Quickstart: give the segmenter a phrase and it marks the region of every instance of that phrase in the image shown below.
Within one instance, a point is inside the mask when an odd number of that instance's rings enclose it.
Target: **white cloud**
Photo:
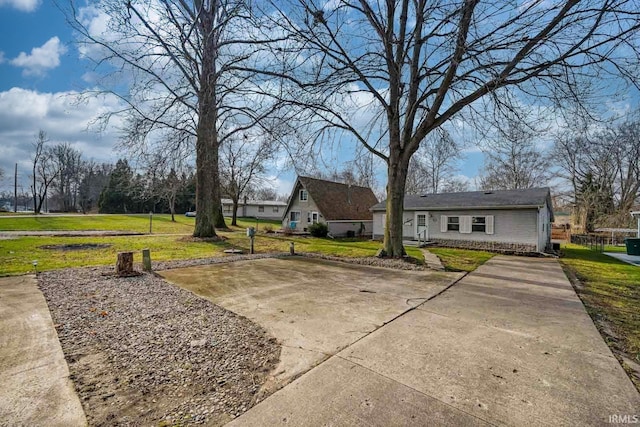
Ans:
[[[120,107],[116,98],[112,96],[93,98],[78,105],[76,92],[43,93],[19,88],[14,88],[0,93],[0,166],[5,172],[13,170],[14,164],[18,163],[19,178],[28,189],[26,181],[29,175],[32,144],[38,131],[41,129],[47,132],[49,138],[53,143],[66,142],[83,152],[84,159],[92,158],[99,162],[114,161],[122,153],[113,153],[113,147],[118,135],[113,126],[99,134],[88,130],[88,125],[97,116],[108,111],[112,111]],[[2,183],[0,190],[8,190],[7,183]]]
[[[4,63],[5,62],[5,58],[4,53],[3,51],[0,51],[0,64]]]
[[[40,0],[0,0],[0,7],[5,6],[12,7],[21,11],[26,12],[31,12],[35,10],[40,4]]]
[[[60,56],[66,53],[67,49],[60,41],[58,37],[53,37],[40,47],[36,47],[32,49],[30,54],[22,52],[15,58],[10,61],[12,65],[23,68],[23,75],[35,75],[37,76],[45,74],[49,70],[60,66]]]

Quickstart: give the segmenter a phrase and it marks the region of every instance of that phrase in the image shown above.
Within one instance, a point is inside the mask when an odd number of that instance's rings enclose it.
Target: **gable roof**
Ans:
[[[549,188],[536,188],[512,190],[504,190],[482,191],[449,193],[429,194],[420,196],[406,195],[404,199],[404,210],[443,210],[466,209],[501,209],[534,208],[543,206],[546,202],[551,214],[551,219],[554,220]],[[383,211],[386,207],[385,200],[372,207],[372,211]]]
[[[350,220],[372,220],[372,216],[371,207],[377,203],[377,199],[370,188],[346,184],[303,176],[299,176],[293,190],[287,208],[287,212],[296,195],[296,190],[299,184],[307,191],[317,206],[320,212],[327,221]]]

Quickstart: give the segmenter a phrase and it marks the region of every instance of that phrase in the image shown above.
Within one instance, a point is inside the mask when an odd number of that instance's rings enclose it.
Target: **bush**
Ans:
[[[263,226],[263,229],[265,233],[273,233],[274,231],[273,225],[269,224],[267,224]]]
[[[308,229],[311,235],[315,237],[326,237],[328,233],[328,228],[327,224],[323,223],[316,223],[309,226]]]

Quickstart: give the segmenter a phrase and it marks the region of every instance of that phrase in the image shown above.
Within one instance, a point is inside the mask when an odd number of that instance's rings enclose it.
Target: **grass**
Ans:
[[[149,233],[149,214],[119,215],[85,215],[51,216],[44,215],[9,218],[0,217],[0,230],[5,231],[81,230],[102,230],[125,231],[143,233]],[[175,215],[176,222],[172,222],[169,214],[153,214],[152,231],[157,234],[192,234],[196,218],[189,218],[182,215]],[[255,227],[256,221],[250,218],[238,218],[238,227],[245,228],[251,226]],[[260,225],[269,224],[277,228],[281,225],[280,221],[259,220]],[[231,223],[231,219],[227,217],[227,224]]]
[[[640,267],[634,266],[605,255],[574,244],[568,244],[563,247],[561,261],[564,266],[580,280],[582,286],[577,286],[577,291],[591,316],[598,327],[605,332],[607,342],[615,352],[623,353],[640,364]],[[635,385],[640,388],[640,384]]]
[[[429,251],[438,256],[444,265],[446,270],[451,271],[464,271],[469,272],[474,270],[494,256],[494,253],[484,251],[446,248],[429,248]]]
[[[206,242],[190,241],[183,236],[192,233],[195,219],[176,214],[176,222],[170,222],[170,215],[153,215],[153,233],[138,236],[42,237],[24,237],[0,241],[0,275],[24,274],[33,270],[33,261],[37,259],[39,271],[71,267],[78,267],[114,264],[118,251],[138,251],[149,247],[154,261],[190,259],[222,256],[225,249],[236,248],[249,252],[249,240],[245,234],[246,227],[256,227],[256,220],[251,218],[237,218],[238,225],[220,233],[226,240],[222,242]],[[43,215],[38,217],[0,218],[0,230],[31,231],[54,230],[112,230],[148,233],[149,215],[94,215],[48,216]],[[292,236],[277,236],[273,234],[259,234],[255,241],[255,253],[288,252],[290,242],[295,242],[296,252],[307,252],[346,257],[373,257],[381,246],[380,242],[356,239],[335,239]],[[441,257],[447,269],[453,271],[472,271],[494,255],[489,252],[438,248],[431,250]],[[42,246],[98,244],[109,246],[104,248],[64,251],[57,249],[46,249]],[[265,225],[269,224],[274,228],[280,228],[280,221],[258,220],[258,231],[263,231]],[[424,260],[422,253],[418,248],[406,247],[408,255],[420,261]],[[232,221],[227,217],[227,225]]]

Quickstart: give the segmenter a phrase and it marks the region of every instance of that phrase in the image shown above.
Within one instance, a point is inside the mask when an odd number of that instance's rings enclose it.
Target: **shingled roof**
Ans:
[[[349,220],[372,220],[372,216],[371,207],[378,202],[371,188],[352,185],[308,177],[300,176],[297,180],[307,191],[317,206],[321,213],[327,221]]]
[[[536,188],[512,190],[502,190],[428,194],[420,196],[407,195],[404,199],[404,210],[449,210],[484,209],[532,208],[543,206],[546,202],[553,218],[553,214],[549,188]],[[372,211],[384,211],[386,207],[385,200],[372,207]]]

